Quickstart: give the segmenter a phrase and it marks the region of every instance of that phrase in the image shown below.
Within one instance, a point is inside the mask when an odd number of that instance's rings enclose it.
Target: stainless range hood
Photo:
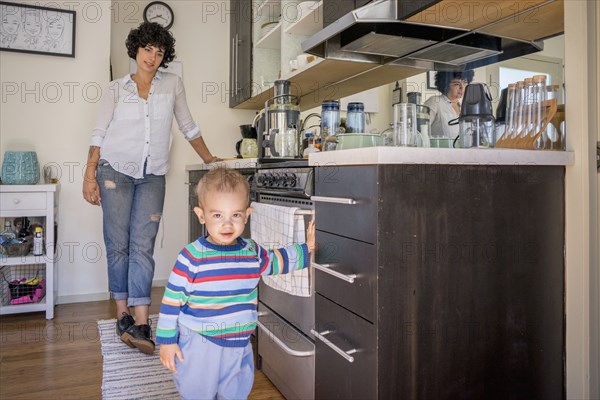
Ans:
[[[492,36],[480,33],[441,26],[425,25],[406,21],[407,17],[419,11],[418,6],[430,5],[436,2],[413,2],[402,0],[374,0],[366,5],[350,12],[312,36],[302,43],[302,51],[325,58],[351,60],[362,62],[410,66],[433,70],[472,68],[535,52],[544,48],[542,44]]]

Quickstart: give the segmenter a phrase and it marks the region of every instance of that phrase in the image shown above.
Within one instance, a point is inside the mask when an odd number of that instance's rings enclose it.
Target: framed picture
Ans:
[[[428,90],[429,89],[436,89],[435,82],[435,77],[436,71],[428,71],[427,74],[427,82],[426,82]]]
[[[42,54],[69,57],[75,57],[75,37],[76,15],[75,11],[57,9],[30,5],[5,2],[0,1],[0,50],[5,51]]]

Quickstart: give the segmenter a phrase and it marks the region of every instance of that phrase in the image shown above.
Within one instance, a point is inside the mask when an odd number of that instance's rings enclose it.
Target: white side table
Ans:
[[[8,292],[8,286],[4,279],[0,279],[0,285],[4,285],[0,291],[3,295],[0,301],[0,315],[41,311],[46,311],[46,319],[52,319],[54,315],[54,307],[57,294],[56,281],[57,271],[55,239],[54,227],[58,217],[58,202],[59,184],[39,184],[35,185],[0,185],[0,217],[45,217],[45,229],[44,233],[45,243],[44,256],[35,256],[30,253],[25,256],[10,257],[0,254],[0,271],[4,273],[7,278],[14,279],[18,273],[19,269],[26,269],[31,275],[31,271],[39,271],[46,281],[46,295],[37,303],[32,303],[16,305],[11,305],[7,296]],[[17,272],[13,274],[7,274],[11,269]]]

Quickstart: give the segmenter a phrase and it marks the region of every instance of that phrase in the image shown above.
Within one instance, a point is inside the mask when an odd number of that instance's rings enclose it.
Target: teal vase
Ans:
[[[36,152],[32,151],[5,151],[3,159],[1,177],[3,184],[28,185],[31,184],[37,184],[40,178],[40,170]]]

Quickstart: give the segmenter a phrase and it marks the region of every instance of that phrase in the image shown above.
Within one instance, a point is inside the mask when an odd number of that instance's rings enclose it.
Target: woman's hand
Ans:
[[[97,180],[95,178],[91,179],[84,176],[83,189],[83,196],[86,201],[93,205],[99,206],[101,201],[99,187]]]
[[[178,362],[183,362],[183,356],[180,347],[175,343],[173,344],[161,344],[159,353],[160,355],[160,359],[163,365],[172,372],[176,372],[175,357],[180,361]]]
[[[223,161],[223,159],[216,156],[212,156],[207,160],[209,161],[205,161],[206,164],[210,164],[211,163]]]
[[[315,221],[313,220],[309,222],[307,229],[307,236],[306,243],[308,248],[308,252],[310,253],[314,253],[315,247]]]

